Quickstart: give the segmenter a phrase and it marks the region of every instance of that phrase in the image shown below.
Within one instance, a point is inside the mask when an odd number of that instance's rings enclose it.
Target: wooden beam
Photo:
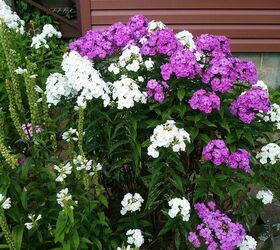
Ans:
[[[77,11],[79,22],[80,22],[81,30],[82,35],[84,35],[87,31],[91,29],[91,4],[90,0],[76,0],[77,6]]]

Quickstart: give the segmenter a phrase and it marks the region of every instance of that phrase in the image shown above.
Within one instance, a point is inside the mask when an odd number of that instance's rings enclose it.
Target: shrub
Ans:
[[[279,110],[273,110],[267,87],[258,79],[255,67],[251,61],[243,61],[231,55],[229,41],[226,37],[205,34],[194,38],[187,30],[176,34],[162,23],[148,20],[143,16],[132,16],[127,24],[117,23],[103,30],[91,30],[84,36],[69,44],[69,52],[65,48],[58,32],[48,25],[39,36],[31,38],[27,31],[22,34],[16,33],[18,26],[10,27],[6,17],[1,15],[1,57],[5,64],[0,68],[6,83],[0,90],[2,101],[0,149],[1,157],[0,179],[0,225],[3,231],[2,246],[12,249],[150,249],[256,249],[256,241],[249,235],[250,229],[262,206],[273,200],[273,195],[266,187],[262,176],[271,172],[272,166],[280,160],[280,147],[272,142],[270,134],[275,133],[279,124]],[[254,197],[250,191],[251,185],[261,185],[265,188]],[[35,38],[37,46],[30,47]],[[9,13],[12,18],[16,13]]]

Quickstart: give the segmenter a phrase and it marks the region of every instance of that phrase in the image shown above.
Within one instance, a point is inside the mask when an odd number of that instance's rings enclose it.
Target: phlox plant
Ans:
[[[61,40],[59,31],[48,25],[36,34],[31,33],[25,28],[19,29],[20,22],[15,13],[11,12],[0,13],[1,26],[0,55],[6,66],[1,66],[1,84],[0,93],[2,102],[0,138],[0,226],[3,232],[0,236],[1,248],[18,249],[134,249],[214,249],[233,250],[256,249],[257,243],[249,232],[264,205],[273,202],[273,194],[266,185],[262,176],[267,175],[280,159],[280,147],[273,138],[279,128],[280,116],[279,108],[270,100],[268,87],[258,79],[256,68],[251,61],[237,59],[231,54],[229,38],[205,34],[195,37],[187,31],[176,33],[159,21],[148,21],[146,17],[139,15],[131,17],[126,24],[118,22],[104,29],[90,30],[82,37],[72,42],[66,47]],[[262,188],[257,195],[251,192],[251,188],[257,185]],[[15,48],[11,41],[17,41]]]

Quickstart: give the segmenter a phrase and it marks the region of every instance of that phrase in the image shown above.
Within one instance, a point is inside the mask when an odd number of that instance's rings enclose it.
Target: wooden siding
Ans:
[[[176,31],[185,30],[191,31],[195,36],[204,33],[208,33],[227,36],[231,38],[232,47],[233,51],[240,52],[280,52],[280,0],[198,0],[99,0],[79,0],[83,5],[81,9],[81,16],[82,32],[84,33],[92,27],[95,28],[106,27],[117,21],[127,22],[129,17],[136,14],[143,14],[150,20],[160,20]]]

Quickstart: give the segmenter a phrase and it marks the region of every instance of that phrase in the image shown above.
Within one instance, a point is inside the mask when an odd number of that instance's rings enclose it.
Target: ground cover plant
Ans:
[[[148,21],[146,17],[139,15],[131,17],[126,24],[118,22],[105,29],[88,31],[86,35],[70,43],[67,48],[61,40],[61,33],[49,24],[44,25],[41,31],[30,31],[23,22],[4,2],[0,0],[0,15],[1,25],[0,36],[1,75],[0,96],[1,101],[0,166],[0,247],[4,249],[145,249],[199,249],[250,250],[256,249],[257,242],[250,234],[250,228],[258,217],[263,206],[274,201],[273,193],[267,188],[264,176],[273,171],[280,159],[280,147],[273,137],[280,126],[280,108],[270,100],[268,87],[259,79],[253,62],[233,57],[230,50],[230,41],[226,37],[205,34],[195,37],[187,31],[176,33],[159,21]],[[256,195],[252,194],[251,189],[255,185],[263,187]]]

